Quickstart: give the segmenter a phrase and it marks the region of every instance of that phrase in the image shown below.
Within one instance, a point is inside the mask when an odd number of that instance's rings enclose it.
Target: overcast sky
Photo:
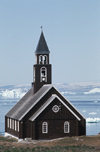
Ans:
[[[52,64],[53,72],[52,70],[53,79],[53,83],[89,82],[100,82],[100,0],[0,0],[0,85],[13,84],[22,84],[31,83],[33,80],[33,64],[35,64],[34,52],[36,48],[41,32],[40,27],[42,24],[44,33],[48,46],[50,50],[50,63]]]

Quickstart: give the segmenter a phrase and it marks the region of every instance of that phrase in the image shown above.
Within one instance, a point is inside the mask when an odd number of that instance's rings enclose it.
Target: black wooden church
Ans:
[[[34,73],[34,82],[32,83],[32,87],[18,103],[6,114],[5,119],[5,133],[9,135],[12,135],[19,138],[19,139],[30,138],[38,140],[39,139],[51,139],[68,136],[76,136],[85,135],[86,133],[86,124],[85,119],[74,107],[68,100],[63,97],[60,93],[52,84],[52,68],[50,63],[49,62],[49,56],[50,52],[44,37],[43,31],[42,30],[40,37],[35,53],[36,57],[36,63],[33,67]]]

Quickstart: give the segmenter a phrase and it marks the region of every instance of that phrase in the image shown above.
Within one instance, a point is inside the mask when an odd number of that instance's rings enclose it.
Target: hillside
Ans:
[[[96,135],[98,136],[86,136],[78,137],[68,137],[60,139],[53,140],[47,141],[24,141],[18,142],[17,140],[10,138],[0,137],[0,152],[100,152],[100,135]]]

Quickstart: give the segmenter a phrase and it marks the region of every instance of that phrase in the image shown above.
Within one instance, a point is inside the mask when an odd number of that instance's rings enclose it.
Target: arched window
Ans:
[[[43,122],[42,125],[42,133],[48,133],[48,123],[47,122]]]
[[[45,55],[40,55],[39,58],[39,64],[47,64],[47,56]]]
[[[41,54],[39,57],[39,64],[43,64],[43,56]]]
[[[64,124],[64,133],[69,133],[70,131],[70,126],[68,121],[65,121]]]
[[[47,57],[48,56],[44,55],[44,60],[43,58],[44,64],[47,64]]]
[[[43,66],[40,70],[40,81],[43,82],[47,82],[47,69],[44,67]]]

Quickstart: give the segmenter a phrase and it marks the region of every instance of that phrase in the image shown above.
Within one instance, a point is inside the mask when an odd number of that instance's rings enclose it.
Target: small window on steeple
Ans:
[[[45,55],[40,55],[39,58],[39,64],[47,64],[47,56]]]
[[[40,70],[40,81],[43,82],[47,82],[47,69],[44,67],[43,66]]]
[[[39,64],[43,64],[43,56],[41,54],[39,57]]]
[[[44,55],[44,60],[43,58],[44,64],[47,64],[47,57],[48,56]]]

